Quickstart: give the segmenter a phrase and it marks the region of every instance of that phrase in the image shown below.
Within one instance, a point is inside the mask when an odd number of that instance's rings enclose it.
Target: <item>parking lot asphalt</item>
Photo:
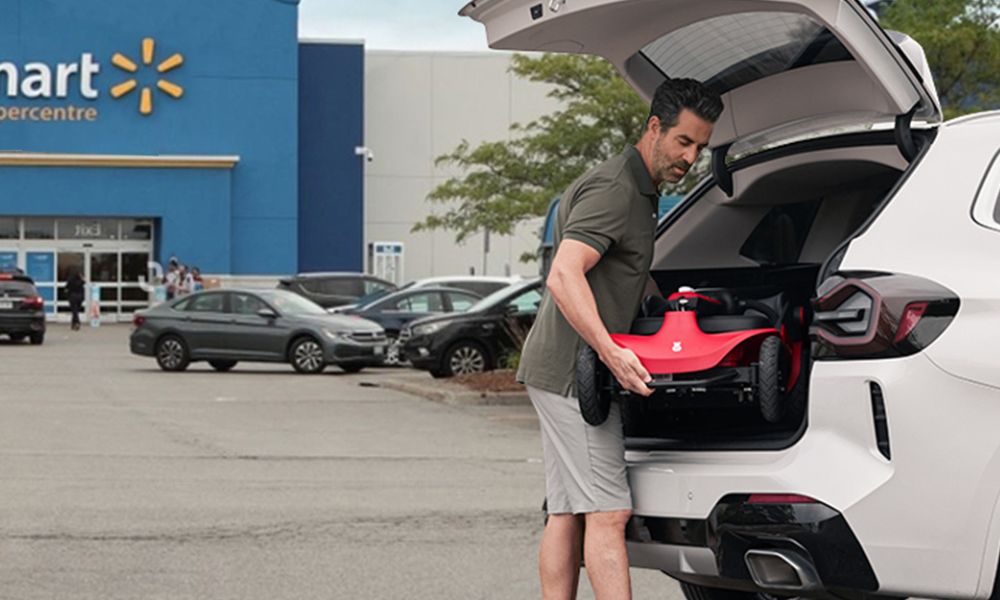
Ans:
[[[320,376],[299,376],[287,365],[240,364],[231,373],[216,373],[201,363],[182,373],[162,373],[152,359],[128,354],[128,325],[114,325],[72,333],[65,325],[52,325],[44,346],[0,342],[0,598],[170,598],[296,598],[460,598],[519,599],[539,597],[535,558],[543,521],[540,509],[544,486],[537,427],[531,407],[523,405],[446,405],[380,387],[399,370],[374,369],[350,376],[333,367]],[[680,598],[676,584],[657,572],[633,570],[635,598]],[[593,598],[584,581],[580,598]]]

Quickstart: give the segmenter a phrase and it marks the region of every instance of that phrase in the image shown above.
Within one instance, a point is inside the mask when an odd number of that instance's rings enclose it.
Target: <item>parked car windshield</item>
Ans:
[[[509,286],[500,289],[485,297],[469,308],[467,312],[474,312],[490,308],[507,298],[509,298],[519,294],[530,288],[531,285],[518,286],[517,293]]]
[[[382,288],[384,289],[377,290],[359,298],[355,305],[359,308],[365,308],[369,305],[377,301],[398,290],[394,290],[390,288]]]
[[[289,314],[304,314],[323,315],[327,314],[325,310],[317,304],[295,293],[278,291],[261,292],[260,296],[277,310],[282,313]]]

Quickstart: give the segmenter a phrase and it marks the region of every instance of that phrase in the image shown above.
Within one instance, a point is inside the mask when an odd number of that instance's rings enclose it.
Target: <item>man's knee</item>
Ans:
[[[616,511],[600,512],[590,513],[586,514],[586,523],[587,527],[598,528],[603,528],[624,529],[632,514],[630,509]]]

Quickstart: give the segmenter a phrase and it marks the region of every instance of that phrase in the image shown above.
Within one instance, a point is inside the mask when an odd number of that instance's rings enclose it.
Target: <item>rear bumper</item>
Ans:
[[[0,315],[0,334],[21,334],[44,333],[46,329],[45,315],[44,311],[35,311],[22,314],[6,314]]]
[[[631,565],[642,567],[663,569],[676,578],[698,584],[735,589],[790,593],[824,590],[876,591],[879,587],[875,574],[857,539],[840,513],[824,504],[749,504],[747,495],[732,495],[720,501],[707,519],[686,519],[655,517],[633,517],[628,525],[626,536]]]
[[[154,356],[155,352],[154,348],[155,338],[154,333],[143,328],[138,328],[131,333],[129,343],[131,353],[143,356]]]

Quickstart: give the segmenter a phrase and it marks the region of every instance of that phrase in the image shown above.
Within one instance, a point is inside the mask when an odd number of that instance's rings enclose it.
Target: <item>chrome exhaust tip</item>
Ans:
[[[821,585],[817,572],[811,561],[795,551],[782,549],[751,549],[746,552],[745,559],[746,564],[755,583],[761,588],[779,590],[806,591],[820,589]]]

